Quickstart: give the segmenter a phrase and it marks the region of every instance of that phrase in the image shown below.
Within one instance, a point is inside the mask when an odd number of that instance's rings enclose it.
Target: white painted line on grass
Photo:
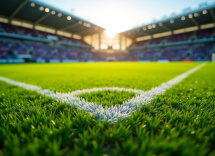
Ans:
[[[178,76],[167,82],[161,84],[160,86],[153,88],[149,91],[143,92],[145,91],[133,89],[129,89],[114,87],[97,88],[80,90],[74,91],[70,93],[60,93],[45,89],[43,89],[40,87],[33,85],[20,82],[9,79],[4,77],[0,77],[0,80],[5,82],[9,84],[15,85],[29,90],[36,91],[47,96],[54,98],[54,99],[63,101],[70,105],[75,105],[80,110],[84,110],[92,115],[95,114],[97,118],[101,121],[103,121],[106,117],[109,122],[116,122],[120,117],[122,120],[131,115],[132,112],[139,108],[141,108],[142,105],[147,104],[154,98],[158,95],[162,94],[163,93],[174,85],[180,82],[188,76],[194,72],[201,68],[206,64],[204,63]],[[127,91],[137,93],[135,94],[139,95],[133,98],[128,101],[123,102],[123,104],[119,106],[104,107],[101,105],[91,102],[90,102],[75,96],[84,93],[96,92],[97,91],[101,91],[103,90],[108,90],[115,91],[113,90],[122,91]]]

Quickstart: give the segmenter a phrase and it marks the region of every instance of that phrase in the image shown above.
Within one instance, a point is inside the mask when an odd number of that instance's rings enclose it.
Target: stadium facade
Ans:
[[[210,5],[206,3],[200,5],[199,8],[192,10],[190,8],[184,9],[181,14],[172,14],[171,17],[166,17],[162,19],[118,34],[113,38],[108,38],[104,32],[105,29],[97,25],[47,4],[34,0],[2,0],[0,3],[0,63],[44,62],[54,62],[105,61],[139,61],[143,62],[156,61],[162,62],[175,61],[212,61],[212,55],[215,51],[215,3]]]

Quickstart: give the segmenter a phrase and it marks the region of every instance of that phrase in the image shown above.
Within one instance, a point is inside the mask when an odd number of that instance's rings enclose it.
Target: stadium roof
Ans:
[[[28,22],[30,22],[35,25],[42,25],[48,27],[50,27],[56,30],[66,31],[66,32],[78,34],[82,36],[93,34],[100,32],[103,32],[105,29],[98,26],[92,23],[80,18],[69,13],[54,7],[42,2],[35,0],[1,0],[0,3],[0,16],[6,17],[10,20],[16,19]]]
[[[211,4],[212,5],[207,5],[207,3],[204,4],[199,6],[199,8],[197,9],[192,10],[189,8],[183,10],[183,13],[179,14],[174,14],[170,17],[157,21],[155,21],[151,23],[123,32],[119,33],[126,36],[132,38],[142,37],[150,35],[162,33],[175,30],[191,27],[198,26],[198,27],[202,25],[211,23],[215,23],[215,3]]]

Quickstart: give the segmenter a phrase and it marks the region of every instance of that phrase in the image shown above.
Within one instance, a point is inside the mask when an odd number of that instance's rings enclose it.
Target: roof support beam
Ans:
[[[23,7],[29,2],[26,0],[22,2],[13,12],[10,16],[9,19],[10,21]]]
[[[35,25],[39,23],[45,19],[52,14],[50,13],[46,13],[46,14],[42,16],[34,22],[34,26]]]
[[[193,18],[190,18],[190,19],[193,23],[194,25],[199,27],[199,25],[197,21]]]
[[[73,28],[81,24],[77,23],[74,23],[76,24],[70,24],[70,25],[59,28],[58,30],[65,30]]]
[[[210,11],[214,24],[215,22],[215,15],[213,9],[211,9]]]

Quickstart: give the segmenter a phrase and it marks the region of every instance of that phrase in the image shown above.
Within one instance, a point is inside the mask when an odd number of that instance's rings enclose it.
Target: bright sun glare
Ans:
[[[113,38],[115,36],[116,32],[109,30],[105,30],[104,32],[109,38]]]
[[[138,14],[133,7],[131,9],[129,5],[128,5],[117,2],[113,4],[105,3],[105,5],[101,5],[100,7],[96,6],[92,6],[90,12],[85,10],[87,10],[87,8],[82,8],[80,11],[90,17],[92,17],[91,20],[93,23],[97,23],[100,26],[106,29],[105,33],[109,38],[113,38],[117,33],[124,31],[131,28],[134,24],[139,18],[137,15],[137,17],[134,15]],[[131,19],[135,22],[132,22],[129,20],[127,19]]]

